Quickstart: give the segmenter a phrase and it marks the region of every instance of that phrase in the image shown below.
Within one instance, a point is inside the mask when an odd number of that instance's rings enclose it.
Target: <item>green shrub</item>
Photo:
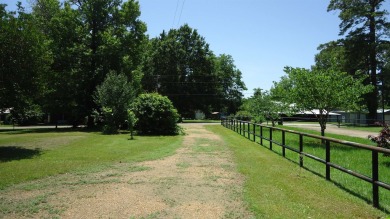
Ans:
[[[136,100],[133,107],[133,110],[138,119],[136,127],[140,134],[149,135],[149,134],[154,135],[158,134],[169,135],[178,134],[180,130],[177,124],[178,118],[179,120],[179,115],[177,111],[174,107],[171,101],[167,97],[154,93],[150,94],[141,94]]]
[[[106,78],[101,85],[97,86],[96,90],[94,94],[94,100],[97,105],[101,107],[101,111],[103,118],[103,123],[104,125],[102,130],[104,134],[116,134],[121,126],[127,118],[127,111],[130,105],[134,99],[135,93],[133,88],[131,82],[129,82],[127,76],[123,74],[117,74],[114,72],[110,72],[106,77]]]

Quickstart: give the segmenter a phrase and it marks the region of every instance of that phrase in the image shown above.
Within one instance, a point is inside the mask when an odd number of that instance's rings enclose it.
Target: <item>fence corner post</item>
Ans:
[[[284,158],[286,156],[285,151],[286,153],[286,147],[285,149],[286,144],[285,139],[285,132],[283,129],[282,134],[282,154]]]
[[[326,179],[329,180],[331,179],[330,174],[330,141],[328,140],[326,140]]]
[[[378,179],[379,181],[378,160],[378,151],[374,151],[373,149],[372,154],[372,180],[373,200],[373,205],[375,208],[379,208],[379,186],[377,185]]]
[[[301,134],[299,134],[299,152],[300,152],[299,154],[300,158],[299,156],[300,160],[300,167],[303,167],[303,153],[302,155],[303,149],[303,135]]]
[[[272,142],[273,140],[273,135],[272,137],[273,133],[273,128],[271,128],[273,127],[269,128],[269,139],[270,137],[269,145],[271,151],[273,148]]]

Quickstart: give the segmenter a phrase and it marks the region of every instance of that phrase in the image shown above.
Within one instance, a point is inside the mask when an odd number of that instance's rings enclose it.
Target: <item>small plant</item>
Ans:
[[[373,136],[369,135],[368,138],[372,141],[376,143],[377,143],[378,147],[387,148],[385,149],[390,149],[390,130],[388,126],[388,124],[384,123],[386,124],[381,125],[383,126],[383,128],[380,132],[378,136]],[[390,156],[390,154],[386,153],[385,156]]]
[[[130,140],[133,140],[134,138],[134,127],[138,120],[138,119],[132,110],[128,110],[128,118],[127,123],[128,121],[128,127],[130,131]]]

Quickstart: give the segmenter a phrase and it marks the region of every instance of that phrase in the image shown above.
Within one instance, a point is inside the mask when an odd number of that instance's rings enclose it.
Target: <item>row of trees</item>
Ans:
[[[365,108],[368,112],[368,117],[372,123],[377,119],[377,111],[380,99],[384,105],[390,105],[390,93],[386,92],[390,87],[390,24],[386,19],[388,12],[381,8],[384,0],[355,1],[343,0],[331,0],[327,11],[340,11],[339,16],[341,20],[340,33],[345,38],[318,46],[320,51],[315,57],[315,65],[310,69],[286,67],[284,70],[287,75],[282,77],[279,82],[275,82],[270,92],[264,92],[259,89],[255,89],[254,95],[244,103],[243,110],[250,113],[256,121],[260,122],[266,119],[271,120],[274,124],[281,114],[289,115],[299,111],[312,111],[316,116],[321,126],[322,136],[325,132],[327,118],[330,112],[337,109],[352,110],[360,110]],[[320,113],[314,113],[316,109]]]
[[[0,110],[11,108],[14,117],[22,122],[43,113],[49,113],[54,120],[64,117],[75,125],[80,124],[87,117],[89,126],[93,121],[92,113],[95,109],[103,113],[102,102],[96,100],[96,89],[109,74],[119,75],[132,87],[131,94],[125,95],[131,98],[145,92],[156,92],[168,96],[181,115],[191,117],[196,109],[206,112],[217,111],[234,112],[239,106],[243,96],[242,91],[246,89],[241,79],[241,72],[235,67],[233,58],[228,55],[215,56],[204,38],[187,25],[163,33],[157,38],[149,39],[146,33],[146,24],[139,19],[141,9],[137,0],[124,1],[120,0],[34,0],[32,4],[32,11],[27,13],[19,2],[17,12],[6,11],[4,4],[0,4],[0,100]]]
[[[195,30],[191,29],[187,24],[176,30],[171,30],[167,33],[163,32],[160,36],[151,40],[145,62],[143,66],[142,72],[144,72],[143,83],[144,89],[150,92],[155,91],[169,97],[177,108],[180,114],[186,117],[193,117],[193,110],[201,110],[204,112],[221,111],[227,113],[234,113],[240,105],[243,97],[242,91],[246,90],[245,84],[242,80],[242,73],[235,67],[233,58],[229,55],[225,55],[215,56],[202,36]]]

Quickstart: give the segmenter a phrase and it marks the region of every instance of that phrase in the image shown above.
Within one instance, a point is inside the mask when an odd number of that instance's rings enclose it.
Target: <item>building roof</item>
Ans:
[[[389,113],[390,111],[390,109],[384,109],[384,113]],[[383,113],[383,110],[382,109],[378,109],[377,112],[378,113]]]
[[[302,111],[297,113],[297,114],[308,115],[314,115],[312,114],[316,115],[319,115],[320,113],[321,112],[317,109],[313,109],[315,110],[307,111]],[[328,115],[336,116],[340,116],[341,114],[331,112],[330,111]]]

